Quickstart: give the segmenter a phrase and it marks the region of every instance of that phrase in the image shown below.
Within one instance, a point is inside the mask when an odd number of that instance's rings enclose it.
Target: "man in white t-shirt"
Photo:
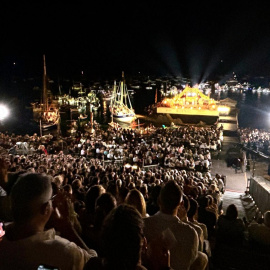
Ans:
[[[72,224],[69,220],[68,214],[62,215],[68,212],[63,211],[63,204],[68,205],[68,201],[63,198],[59,204],[59,214],[62,214],[61,220],[56,227],[64,238],[57,235],[54,227],[46,231],[45,227],[51,216],[53,211],[52,200],[59,201],[59,197],[53,198],[53,194],[51,180],[48,175],[35,173],[22,174],[13,187],[11,193],[11,200],[14,222],[7,227],[5,235],[0,243],[0,269],[3,270],[22,269],[20,270],[37,269],[41,264],[59,269],[82,269],[87,261],[92,257],[97,256],[96,252],[87,248],[87,247],[75,231]]]

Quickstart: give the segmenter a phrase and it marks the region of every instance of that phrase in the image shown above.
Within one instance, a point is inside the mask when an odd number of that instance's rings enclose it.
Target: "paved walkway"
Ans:
[[[221,174],[226,175],[226,188],[225,192],[222,197],[223,203],[223,211],[225,212],[227,208],[228,205],[233,203],[236,205],[239,212],[239,217],[241,218],[246,217],[245,210],[242,204],[241,196],[244,196],[245,194],[246,189],[247,185],[247,180],[250,174],[246,172],[242,173],[238,173],[236,174],[234,169],[230,167],[227,167],[227,163],[223,160],[212,160],[212,165],[211,174],[214,175],[217,173]]]
[[[212,164],[211,173],[213,176],[217,173],[221,174],[226,175],[226,190],[223,196],[223,211],[225,212],[228,205],[234,203],[237,207],[239,214],[240,218],[246,217],[248,221],[251,221],[254,217],[258,217],[260,213],[251,197],[248,192],[248,182],[251,177],[263,177],[267,175],[268,163],[262,158],[258,159],[258,157],[256,161],[250,161],[250,171],[244,171],[243,173],[240,171],[235,172],[235,169],[227,166],[226,160],[228,156],[228,151],[234,151],[236,152],[240,150],[236,148],[239,142],[239,138],[236,131],[238,126],[237,120],[235,114],[235,117],[230,117],[229,121],[220,122],[218,125],[223,125],[223,131],[224,137],[222,151],[217,155],[212,155]]]

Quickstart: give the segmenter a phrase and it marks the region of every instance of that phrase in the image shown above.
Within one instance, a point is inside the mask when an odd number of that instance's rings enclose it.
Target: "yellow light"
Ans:
[[[230,107],[224,106],[219,106],[218,109],[219,112],[222,113],[229,113],[230,111]]]
[[[186,107],[182,106],[182,110],[183,109]]]
[[[201,110],[201,107],[199,107],[199,110]]]
[[[229,111],[229,107],[221,107],[221,106],[217,109],[220,111]]]

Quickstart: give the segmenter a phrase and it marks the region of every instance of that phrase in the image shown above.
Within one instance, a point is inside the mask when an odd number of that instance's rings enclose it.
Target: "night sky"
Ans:
[[[190,1],[186,3],[170,1],[127,1],[123,2],[113,1],[109,3],[89,1],[77,1],[72,4],[53,1],[37,1],[31,4],[20,3],[12,4],[9,0],[8,4],[1,4],[0,17],[1,26],[0,61],[0,81],[15,73],[21,76],[29,77],[34,76],[42,72],[42,54],[46,55],[48,73],[58,76],[79,76],[82,70],[88,78],[108,77],[120,74],[123,69],[127,75],[140,73],[159,76],[163,75],[186,76],[200,81],[210,79],[218,75],[231,74],[235,72],[241,76],[247,75],[254,76],[270,76],[270,19],[268,6],[257,1],[253,4],[239,4],[234,1],[199,1]]]

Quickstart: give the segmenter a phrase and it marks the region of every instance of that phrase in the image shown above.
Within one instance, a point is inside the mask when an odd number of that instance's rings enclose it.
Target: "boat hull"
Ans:
[[[41,125],[42,129],[43,130],[47,130],[56,129],[57,128],[57,124],[56,123],[50,124],[45,124],[45,123]]]
[[[123,122],[129,123],[131,122],[136,118],[135,115],[131,114],[133,115],[117,115],[113,114],[113,118],[118,121]]]

